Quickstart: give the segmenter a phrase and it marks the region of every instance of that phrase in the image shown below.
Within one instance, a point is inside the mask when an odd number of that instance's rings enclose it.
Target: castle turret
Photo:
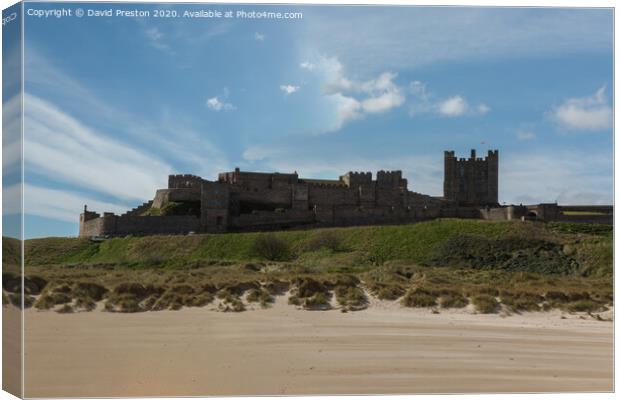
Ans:
[[[498,204],[498,170],[499,156],[497,150],[489,150],[486,158],[477,158],[475,149],[472,148],[469,159],[462,158],[456,159],[454,151],[445,151],[444,156],[444,198],[456,201],[461,205],[472,206],[494,206]]]
[[[83,213],[80,214],[79,225],[79,237],[85,237],[90,235],[89,231],[86,226],[86,222],[99,218],[100,214],[96,212],[87,210],[87,205],[84,205]]]

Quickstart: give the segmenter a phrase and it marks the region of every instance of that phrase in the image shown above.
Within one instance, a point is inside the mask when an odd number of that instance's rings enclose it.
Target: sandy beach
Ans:
[[[31,310],[26,311],[26,397],[246,395],[309,394],[454,393],[567,391],[613,391],[612,354],[612,323],[557,312],[535,313],[505,317],[498,315],[473,315],[465,311],[443,311],[436,315],[428,310],[416,310],[376,305],[360,312],[318,311],[297,310],[280,299],[272,308],[238,313],[224,313],[201,308],[131,314],[106,313],[98,311],[65,315]]]

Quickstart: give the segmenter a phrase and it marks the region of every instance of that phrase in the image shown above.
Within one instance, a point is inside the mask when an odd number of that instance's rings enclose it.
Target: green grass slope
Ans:
[[[277,260],[316,270],[344,272],[364,272],[393,261],[433,266],[503,269],[514,271],[602,276],[611,275],[613,254],[612,227],[556,223],[550,224],[515,221],[490,222],[477,220],[442,219],[409,225],[352,227],[268,233],[241,233],[212,235],[131,237],[115,238],[100,242],[74,238],[50,238],[27,240],[25,244],[25,261],[27,266],[67,266],[108,264],[133,268],[180,268],[202,263],[233,263],[266,261],[264,254],[256,243],[268,236],[269,240],[282,247],[283,254]]]

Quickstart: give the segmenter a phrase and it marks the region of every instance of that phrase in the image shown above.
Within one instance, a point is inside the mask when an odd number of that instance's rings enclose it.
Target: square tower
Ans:
[[[444,198],[451,200],[457,201],[459,205],[468,206],[494,206],[498,205],[498,163],[499,159],[498,150],[489,150],[486,158],[477,158],[475,149],[471,149],[471,154],[469,159],[456,157],[454,151],[444,151]]]

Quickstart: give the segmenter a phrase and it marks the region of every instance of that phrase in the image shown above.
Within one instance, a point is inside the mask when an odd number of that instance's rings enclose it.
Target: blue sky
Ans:
[[[157,188],[165,187],[169,173],[193,173],[208,179],[237,166],[247,170],[297,172],[306,177],[334,178],[350,170],[402,169],[412,190],[438,196],[442,194],[443,150],[453,149],[465,157],[473,147],[484,153],[489,147],[500,150],[500,202],[513,203],[554,202],[580,204],[611,203],[613,199],[612,66],[612,11],[604,9],[364,7],[317,6],[113,5],[84,3],[83,9],[116,9],[233,10],[261,10],[304,13],[298,20],[109,18],[25,18],[25,82],[26,237],[76,235],[78,216],[84,203],[94,210],[122,212],[151,198]],[[60,8],[56,4],[26,3],[26,9]]]

